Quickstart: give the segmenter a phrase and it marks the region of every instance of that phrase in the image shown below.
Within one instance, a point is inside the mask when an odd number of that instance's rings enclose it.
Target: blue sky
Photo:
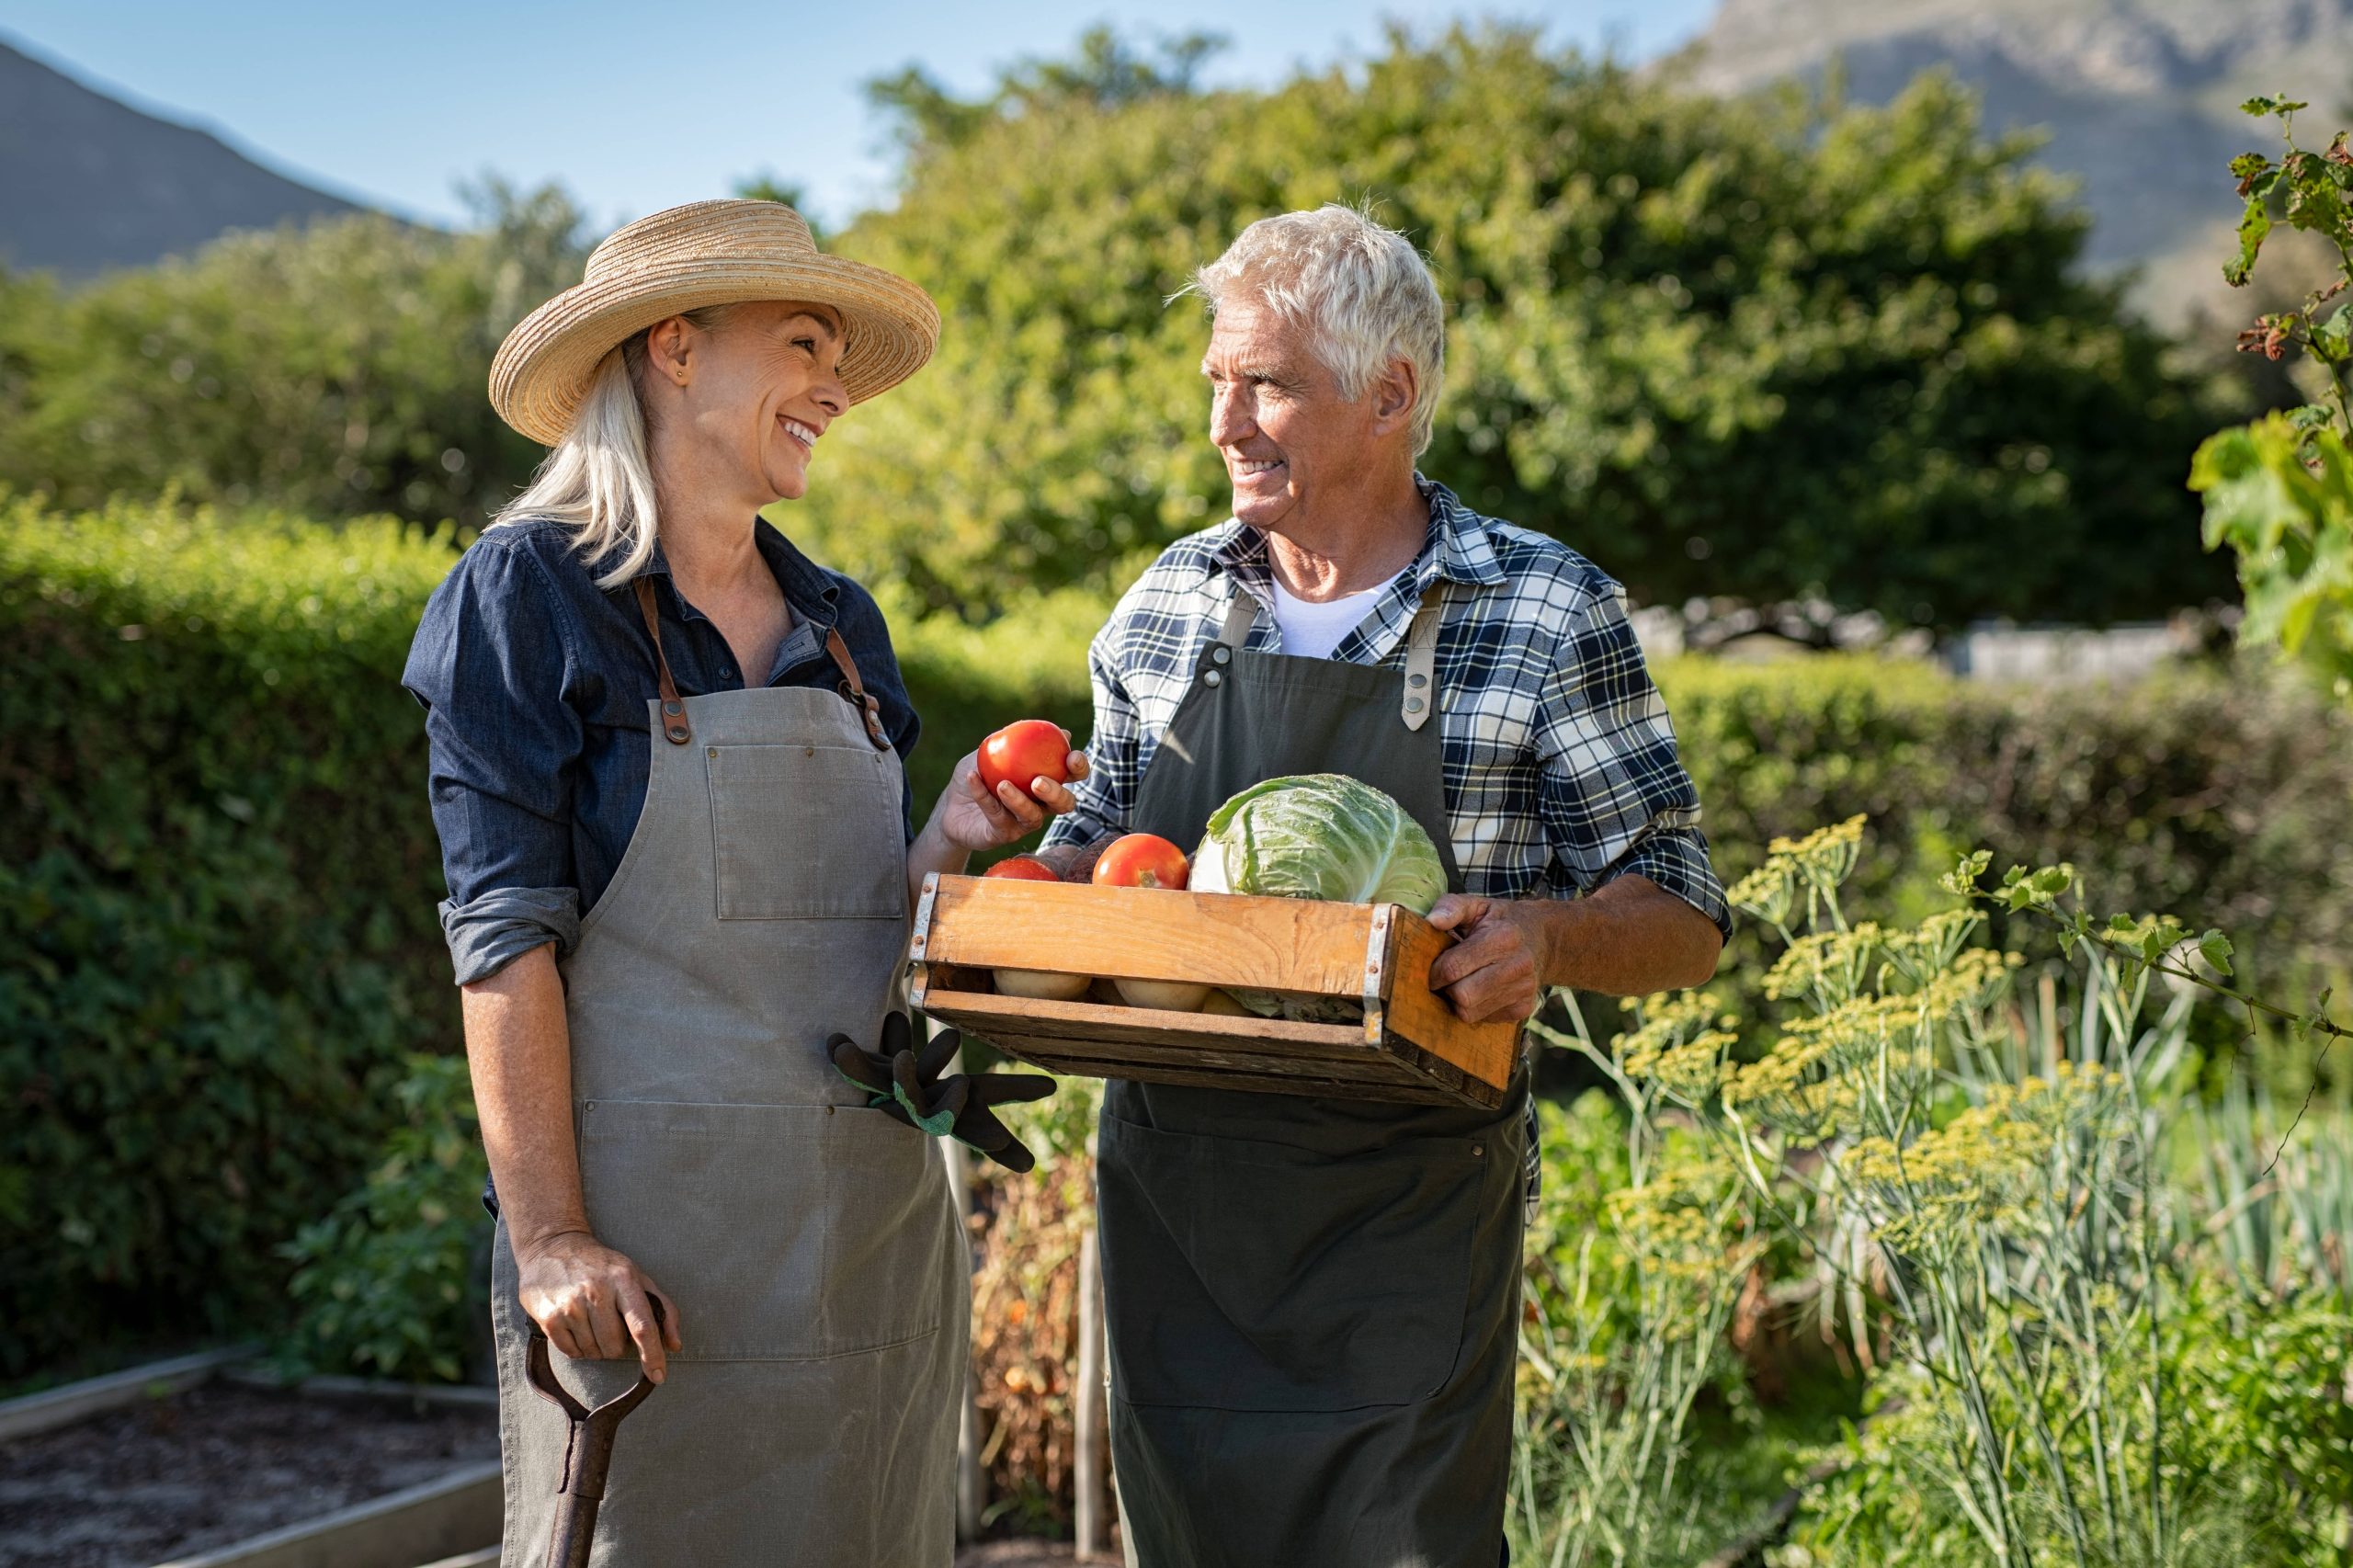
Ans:
[[[560,180],[604,223],[716,193],[761,172],[806,188],[813,213],[835,223],[889,197],[892,154],[858,89],[861,82],[915,62],[955,88],[979,89],[999,66],[1027,55],[1063,53],[1089,23],[1108,22],[1134,37],[1211,30],[1233,42],[1207,74],[1211,83],[1258,85],[1378,51],[1385,17],[1427,31],[1462,16],[1492,15],[1541,25],[1550,41],[1643,59],[1677,44],[1704,24],[1715,0],[1526,0],[1447,5],[1417,0],[1188,0],[1181,6],[1108,0],[1081,6],[1002,0],[987,6],[868,0],[822,6],[722,0],[574,0],[570,5],[410,0],[390,7],[239,0],[0,0],[0,37],[141,108],[210,128],[264,162],[312,182],[428,220],[460,220],[455,182],[489,170],[525,184]]]

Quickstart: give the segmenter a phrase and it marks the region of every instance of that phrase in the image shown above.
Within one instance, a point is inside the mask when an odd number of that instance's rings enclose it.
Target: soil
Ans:
[[[0,1568],[139,1568],[209,1550],[437,1478],[460,1464],[498,1457],[495,1410],[417,1404],[391,1398],[327,1398],[215,1381],[145,1404],[110,1412],[64,1428],[0,1443]]]
[[[1007,1540],[967,1548],[956,1557],[954,1568],[1069,1568],[1079,1562],[1117,1566],[1120,1560],[1118,1556],[1077,1559],[1070,1544],[1027,1540]]]

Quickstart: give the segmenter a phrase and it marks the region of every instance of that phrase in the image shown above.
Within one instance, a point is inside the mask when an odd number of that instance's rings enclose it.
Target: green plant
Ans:
[[[2353,284],[2353,132],[2339,131],[2324,152],[2302,147],[2295,141],[2294,116],[2310,106],[2280,97],[2256,97],[2241,106],[2251,117],[2279,119],[2286,151],[2277,161],[2258,152],[2242,154],[2231,165],[2245,202],[2237,254],[2223,268],[2233,287],[2246,285],[2277,220],[2318,237],[2337,256],[2336,276],[2290,310],[2264,315],[2239,335],[2238,347],[2279,360],[2296,348],[2321,383],[2322,401],[2215,435],[2198,449],[2189,485],[2205,495],[2204,540],[2210,551],[2228,544],[2235,553],[2246,610],[2240,639],[2304,662],[2346,701],[2353,703],[2353,301],[2339,300]]]
[[[404,1117],[393,1126],[363,1185],[342,1199],[327,1215],[301,1228],[283,1250],[296,1267],[289,1290],[298,1315],[282,1351],[296,1369],[357,1370],[404,1381],[457,1381],[464,1374],[462,1353],[476,1338],[486,1310],[477,1292],[473,1264],[490,1232],[479,1201],[486,1171],[474,1119],[466,1060],[462,1057],[419,1055],[394,1091]]]
[[[2336,430],[2299,424],[2293,415],[2274,414],[2250,426],[2222,431],[2199,448],[2189,483],[2205,496],[2204,536],[2210,550],[2228,545],[2236,554],[2246,611],[2239,632],[2243,643],[2276,646],[2283,657],[2301,660],[2344,700],[2353,703],[2353,454]]]
[[[1688,1472],[1692,1405],[1726,1370],[1725,1326],[1760,1251],[1755,1199],[1719,1146],[1658,1119],[1663,1091],[1648,1074],[1653,1063],[1697,1051],[1711,1062],[1724,1040],[1714,1032],[1720,1003],[1707,996],[1663,1000],[1606,1051],[1596,1047],[1578,1017],[1576,1033],[1540,1030],[1549,1043],[1578,1051],[1600,1069],[1627,1107],[1621,1123],[1599,1096],[1586,1096],[1572,1109],[1540,1106],[1549,1201],[1541,1204],[1527,1242],[1528,1273],[1508,1527],[1517,1560],[1546,1565],[1688,1563],[1728,1529],[1732,1510],[1700,1506]]]
[[[1734,1065],[1719,1038],[1639,1064],[1661,1091],[1719,1130],[1762,1204],[1795,1233],[1843,1242],[1855,1223],[1868,1245],[1837,1250],[1851,1314],[1886,1315],[1897,1362],[1877,1387],[1870,1435],[1851,1448],[1848,1475],[1802,1517],[1798,1543],[1836,1562],[2193,1562],[2253,1543],[2246,1523],[2343,1506],[2353,1429],[2334,1376],[2313,1377],[2312,1365],[2215,1368],[2196,1305],[2224,1278],[2199,1256],[2172,1256],[2178,1199],[2160,1162],[2164,1121],[2190,1080],[2187,1022],[2196,988],[2165,986],[2185,933],[2171,921],[2096,923],[2057,904],[2071,879],[2060,869],[2013,872],[1996,900],[2060,920],[2063,946],[2080,975],[2066,1011],[2012,996],[2018,956],[1975,945],[1983,857],[1965,858],[1949,887],[1968,903],[1900,928],[1851,917],[1840,892],[1862,848],[1860,819],[1775,846],[1766,864],[1731,890],[1733,904],[1779,936],[1783,951],[1765,983],[1769,996],[1801,1004],[1759,1060]],[[2294,1464],[2226,1448],[2265,1444],[2265,1403],[2325,1416]],[[2234,1426],[2217,1415],[2217,1385],[2262,1415]],[[2212,932],[2200,944],[2210,960],[2227,960],[2228,945]]]

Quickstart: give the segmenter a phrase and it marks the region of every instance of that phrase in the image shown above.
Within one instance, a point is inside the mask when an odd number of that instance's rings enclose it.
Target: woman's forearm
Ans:
[[[569,1045],[563,991],[551,943],[527,953],[487,979],[462,986],[462,1016],[477,1113],[500,1209],[519,1256],[560,1234],[588,1232],[573,1123]]]
[[[919,902],[924,880],[930,874],[954,875],[961,873],[969,863],[971,851],[953,844],[943,830],[938,812],[908,848],[907,873],[910,910]]]

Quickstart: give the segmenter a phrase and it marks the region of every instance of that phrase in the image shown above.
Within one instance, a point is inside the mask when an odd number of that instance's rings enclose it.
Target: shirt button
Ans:
[[[733,678],[736,673],[733,667],[723,664],[719,671],[723,678]]]

